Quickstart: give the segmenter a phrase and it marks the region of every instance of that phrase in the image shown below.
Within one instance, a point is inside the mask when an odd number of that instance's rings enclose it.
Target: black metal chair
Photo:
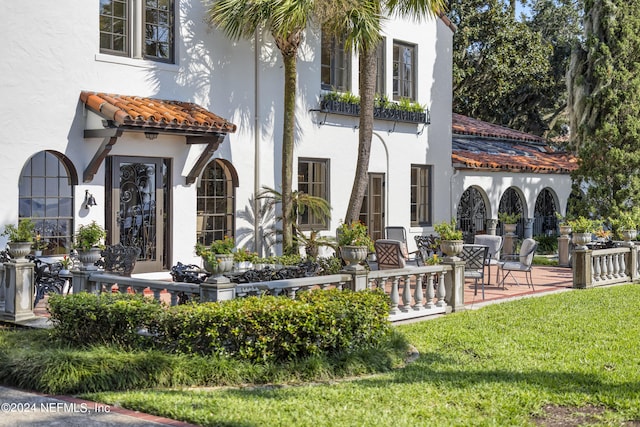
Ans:
[[[463,246],[463,250],[459,257],[465,261],[464,278],[474,278],[474,295],[477,295],[478,280],[480,280],[482,288],[482,298],[485,299],[485,294],[484,289],[485,285],[484,280],[484,270],[489,248],[484,245],[472,245],[468,244]]]
[[[428,259],[429,259],[434,255],[440,255],[436,237],[433,235],[426,236],[422,235],[415,235],[414,238],[417,248],[417,254],[416,261],[419,266],[426,265]]]
[[[100,262],[105,271],[111,273],[129,277],[132,273],[136,262],[140,254],[141,250],[139,247],[131,246],[126,246],[120,243],[106,247],[103,251],[101,251],[102,260]]]

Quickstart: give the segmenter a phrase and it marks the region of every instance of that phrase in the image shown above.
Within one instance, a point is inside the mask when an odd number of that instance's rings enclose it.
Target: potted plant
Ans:
[[[562,216],[560,213],[556,212],[555,215],[557,219],[560,233],[561,236],[563,236],[567,237],[572,231],[572,229],[568,222],[567,218]]]
[[[369,237],[367,228],[361,221],[357,221],[350,224],[342,223],[338,229],[337,233],[338,239],[338,244],[340,251],[340,255],[347,265],[346,269],[353,270],[358,270],[364,268],[359,264],[366,259],[369,252],[374,252],[373,240]]]
[[[611,223],[613,229],[618,237],[622,238],[626,243],[636,239],[637,235],[638,222],[638,214],[634,209],[632,212],[626,211],[622,211],[614,218],[609,218],[609,222]]]
[[[572,228],[573,234],[573,242],[577,247],[577,249],[583,250],[587,249],[586,244],[591,242],[593,233],[600,225],[599,221],[587,218],[583,216],[580,216],[572,220],[567,221],[567,224]]]
[[[208,246],[197,244],[195,248],[196,254],[202,258],[203,262],[204,268],[215,277],[219,277],[232,270],[234,258],[233,251],[235,244],[234,239],[224,235],[224,239],[215,240]]]
[[[49,245],[49,242],[43,239],[40,233],[37,233],[35,238],[35,242],[33,243],[34,255],[37,256],[41,256],[43,251],[47,249]]]
[[[258,259],[257,254],[251,252],[244,248],[238,248],[233,254],[234,268],[237,270],[247,270],[253,268],[253,264]]]
[[[60,261],[61,267],[59,274],[66,275],[68,275],[73,265],[73,261],[69,256],[65,255],[64,255],[62,260]]]
[[[5,225],[2,235],[8,237],[9,254],[16,260],[23,260],[30,253],[34,235],[35,224],[30,218],[23,218],[18,221],[18,225],[10,224]]]
[[[498,215],[498,219],[502,222],[505,233],[515,233],[517,226],[517,222],[520,220],[521,216],[519,213],[514,213],[500,212]]]
[[[457,255],[462,252],[463,246],[463,234],[461,230],[456,229],[456,220],[454,218],[449,222],[444,221],[434,226],[434,230],[440,236],[438,238],[441,251],[445,254],[452,257]]]
[[[84,224],[79,227],[75,237],[75,247],[78,252],[78,258],[83,264],[83,270],[92,270],[96,269],[95,262],[99,260],[101,256],[100,251],[105,247],[103,242],[106,237],[106,230],[94,220],[89,224]]]

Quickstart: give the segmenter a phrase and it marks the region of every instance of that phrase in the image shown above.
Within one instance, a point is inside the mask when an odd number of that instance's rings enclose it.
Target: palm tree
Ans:
[[[208,22],[222,30],[230,39],[251,39],[258,30],[263,29],[269,31],[282,55],[284,66],[284,99],[282,153],[282,168],[283,250],[286,254],[292,250],[293,242],[290,223],[292,205],[291,201],[293,165],[297,68],[297,58],[298,50],[303,38],[303,33],[315,12],[316,0],[257,0],[253,1],[237,0],[215,0],[208,6],[207,15]]]
[[[443,12],[447,3],[447,0],[369,0],[369,8],[364,11],[369,13],[356,13],[346,16],[352,22],[342,21],[342,32],[347,34],[347,44],[357,48],[359,52],[359,85],[360,105],[358,158],[352,190],[344,222],[350,223],[358,220],[368,181],[368,171],[373,131],[373,119],[376,73],[376,50],[380,37],[379,30],[382,10],[404,17],[413,17],[418,20],[424,17],[437,15]],[[339,31],[341,25],[338,23],[333,26],[333,31]],[[377,18],[378,22],[371,22]],[[377,31],[373,31],[377,26]]]

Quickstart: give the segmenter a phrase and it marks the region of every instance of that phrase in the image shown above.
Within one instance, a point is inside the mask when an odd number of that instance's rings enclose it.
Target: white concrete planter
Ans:
[[[587,248],[586,244],[591,242],[592,238],[592,233],[575,233],[574,231],[572,239],[574,244],[576,245],[576,249],[581,250],[586,250]]]
[[[9,254],[17,261],[24,261],[26,257],[31,251],[32,242],[8,242],[9,249]]]
[[[454,257],[458,255],[462,252],[463,248],[464,240],[442,240],[440,244],[440,248],[443,253],[447,256]]]

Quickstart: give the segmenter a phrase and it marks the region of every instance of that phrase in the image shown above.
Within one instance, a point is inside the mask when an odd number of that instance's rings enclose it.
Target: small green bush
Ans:
[[[538,243],[537,253],[542,254],[552,254],[557,253],[558,249],[558,237],[555,235],[551,236],[542,235],[538,236],[533,237]]]
[[[207,355],[227,356],[244,360],[268,362],[290,361],[321,354],[330,355],[357,350],[377,345],[389,332],[388,312],[389,307],[386,295],[380,292],[363,291],[355,292],[333,290],[301,293],[298,300],[269,296],[244,298],[220,303],[209,303],[171,307],[158,324],[159,344],[169,351]]]
[[[53,325],[52,336],[75,346],[87,346],[101,344],[109,345],[113,344],[126,348],[131,348],[143,345],[149,338],[137,333],[140,329],[147,328],[159,318],[163,311],[162,305],[156,300],[137,294],[122,294],[102,293],[97,295],[84,292],[65,296],[59,295],[51,295],[49,302],[50,319]]]

